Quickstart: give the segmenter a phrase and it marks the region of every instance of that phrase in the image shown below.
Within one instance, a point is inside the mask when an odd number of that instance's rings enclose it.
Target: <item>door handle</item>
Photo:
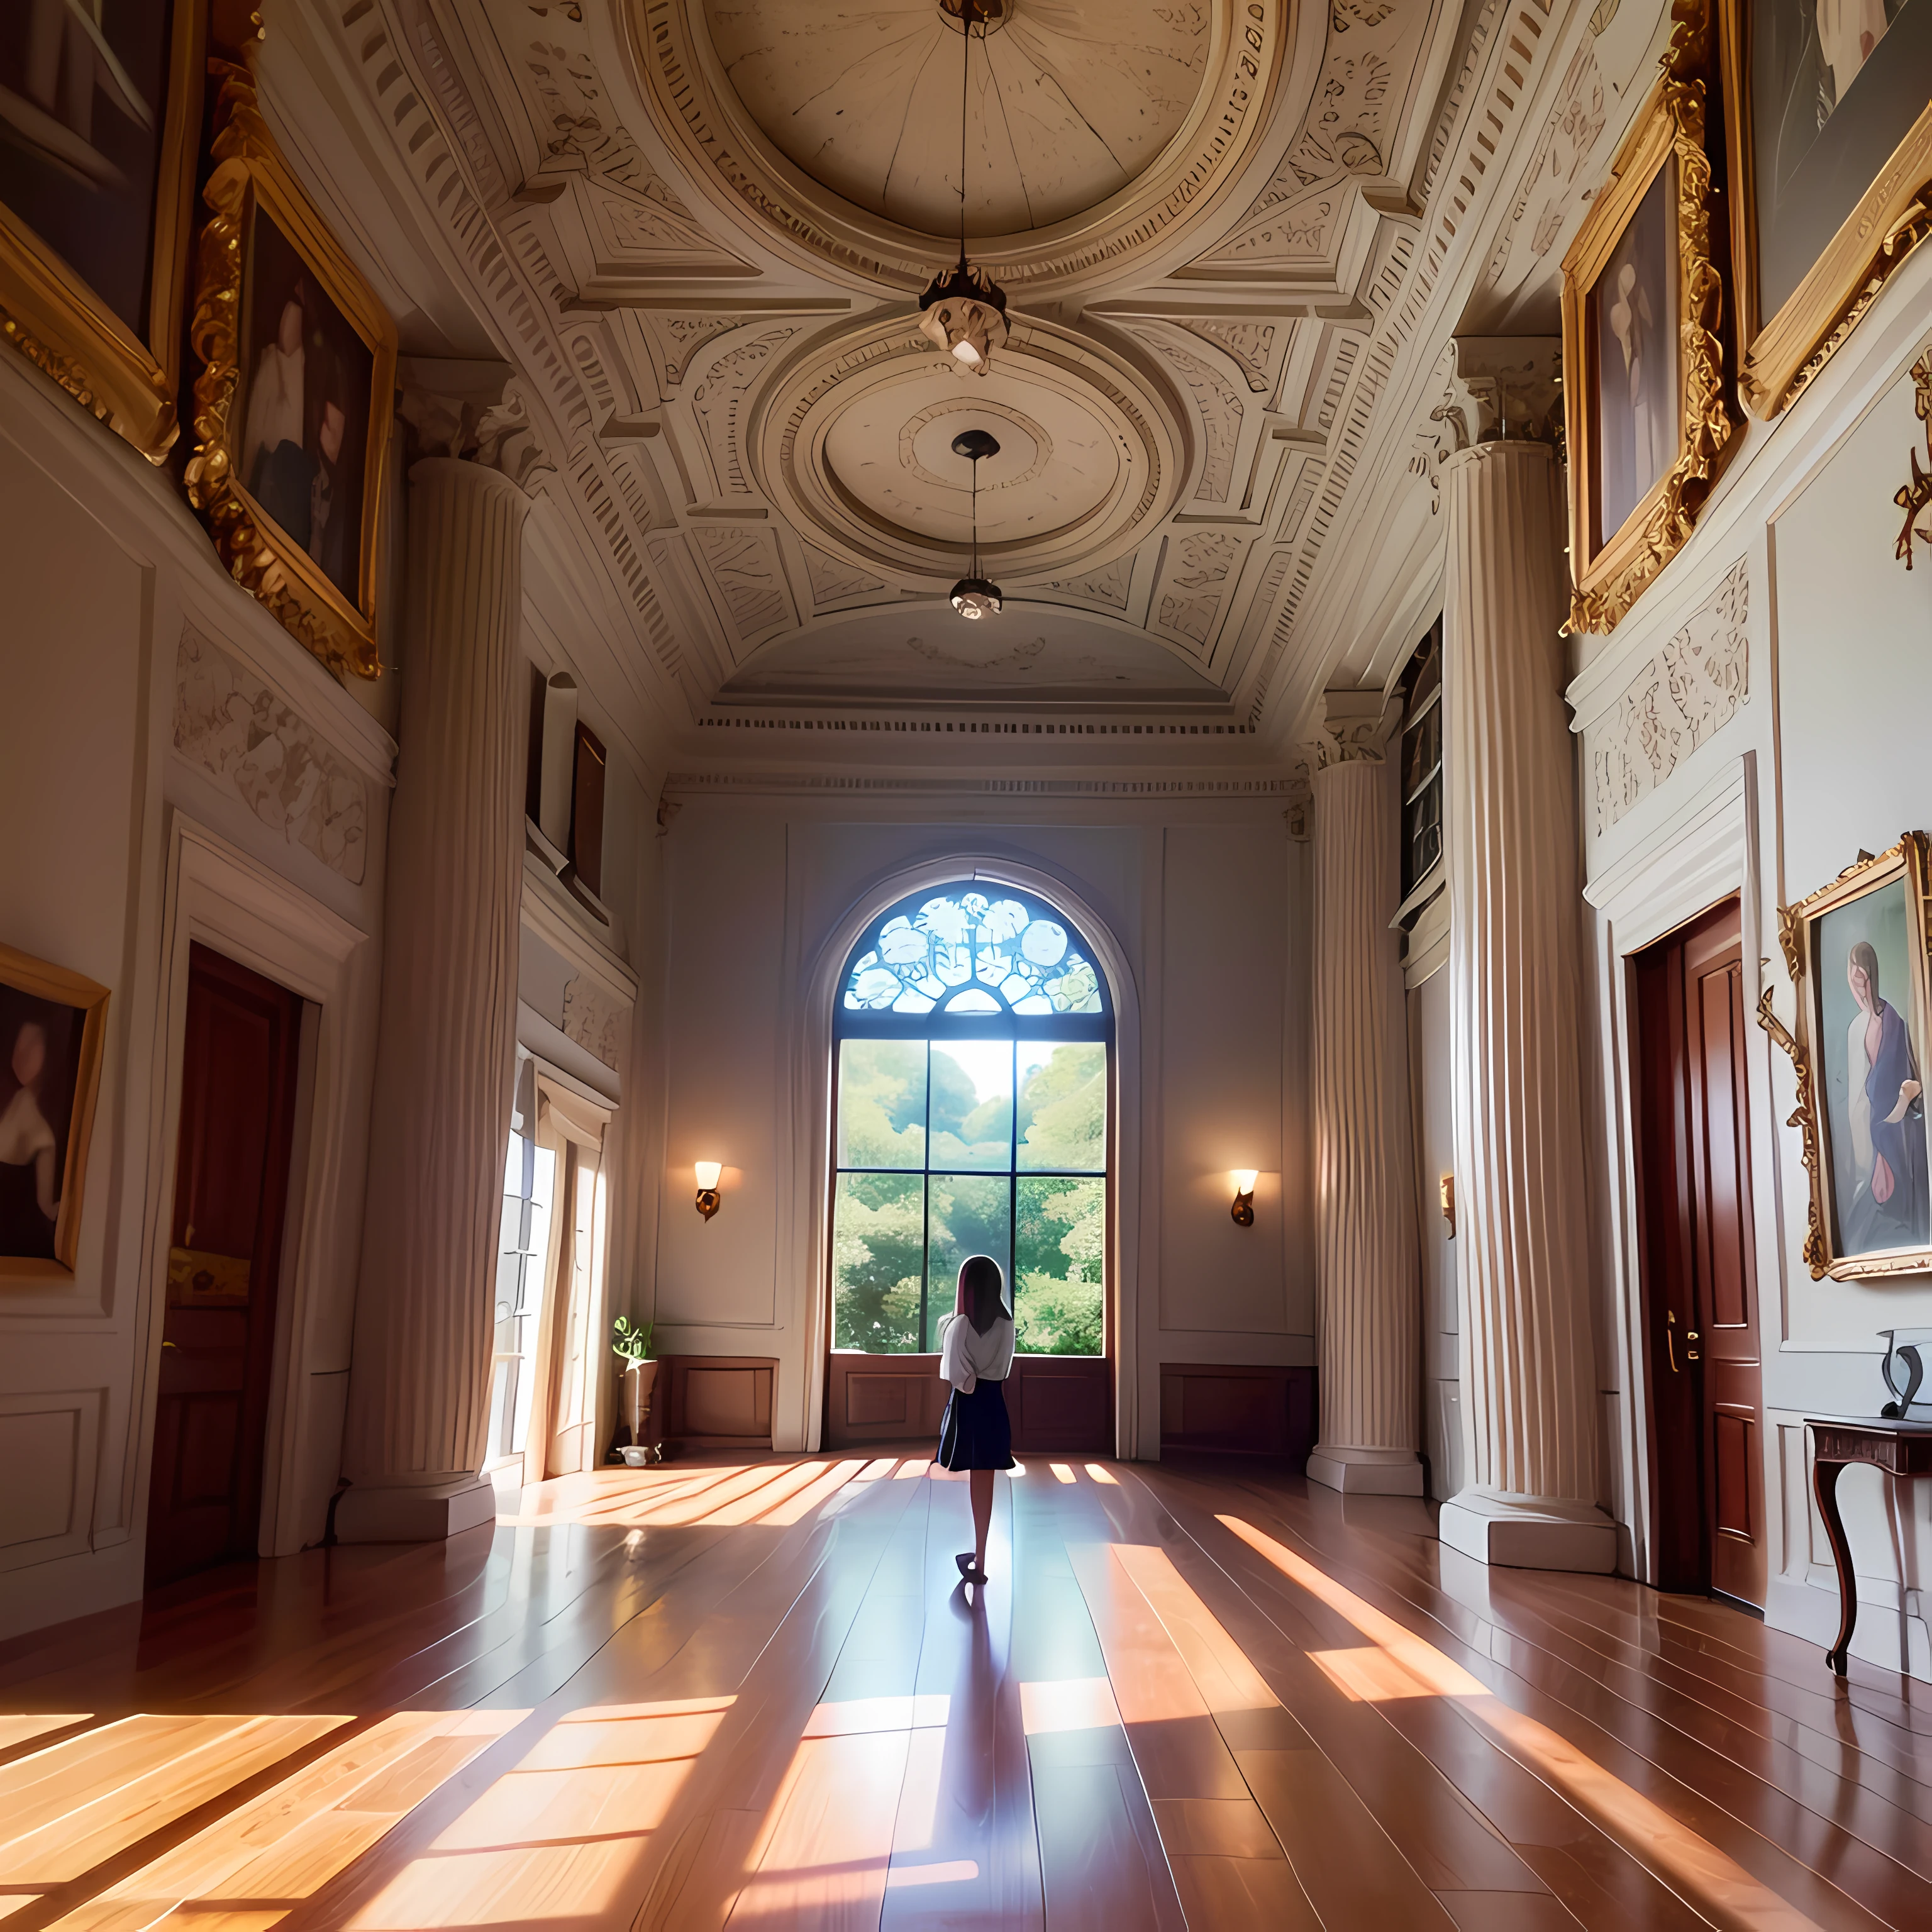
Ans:
[[[164,1340],[161,1345],[164,1348],[176,1348],[178,1346],[173,1342]]]
[[[1681,1372],[1675,1356],[1676,1320],[1674,1311],[1666,1310],[1666,1343],[1670,1366],[1672,1374]]]

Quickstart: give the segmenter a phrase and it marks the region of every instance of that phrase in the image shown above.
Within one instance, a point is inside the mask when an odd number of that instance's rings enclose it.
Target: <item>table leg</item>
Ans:
[[[1840,1624],[1834,1643],[1827,1654],[1828,1666],[1840,1678],[1846,1674],[1849,1647],[1856,1624],[1857,1610],[1856,1582],[1836,1493],[1842,1462],[1819,1459],[1814,1460],[1814,1490],[1833,1552],[1841,1606]]]

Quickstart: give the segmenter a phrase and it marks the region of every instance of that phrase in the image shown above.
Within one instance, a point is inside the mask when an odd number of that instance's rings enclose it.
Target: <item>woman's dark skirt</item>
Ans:
[[[1001,1382],[981,1378],[970,1394],[953,1389],[944,1414],[938,1460],[948,1471],[1010,1469],[1014,1465],[1011,1450],[1011,1430]]]

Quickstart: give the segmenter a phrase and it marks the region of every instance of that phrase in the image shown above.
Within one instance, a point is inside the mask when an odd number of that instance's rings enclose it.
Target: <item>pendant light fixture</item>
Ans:
[[[950,594],[951,605],[962,618],[976,621],[1000,613],[1003,607],[1003,595],[998,586],[980,575],[977,554],[976,508],[977,466],[980,460],[999,454],[1000,446],[990,432],[971,428],[957,435],[950,445],[955,453],[968,459],[972,465],[972,549],[970,574],[956,584]]]
[[[976,24],[984,39],[987,22],[1004,12],[1004,0],[940,0],[944,10],[962,22],[962,59],[959,260],[950,273],[937,274],[920,297],[920,332],[963,368],[982,376],[986,373],[992,351],[1007,340],[1005,295],[988,272],[968,264],[966,242],[968,90],[970,47]]]

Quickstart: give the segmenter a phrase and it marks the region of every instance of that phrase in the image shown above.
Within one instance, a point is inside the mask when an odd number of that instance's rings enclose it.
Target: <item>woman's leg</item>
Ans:
[[[994,1473],[992,1469],[975,1468],[970,1472],[970,1491],[975,1532],[975,1567],[982,1575],[985,1572],[986,1547],[993,1498]]]

